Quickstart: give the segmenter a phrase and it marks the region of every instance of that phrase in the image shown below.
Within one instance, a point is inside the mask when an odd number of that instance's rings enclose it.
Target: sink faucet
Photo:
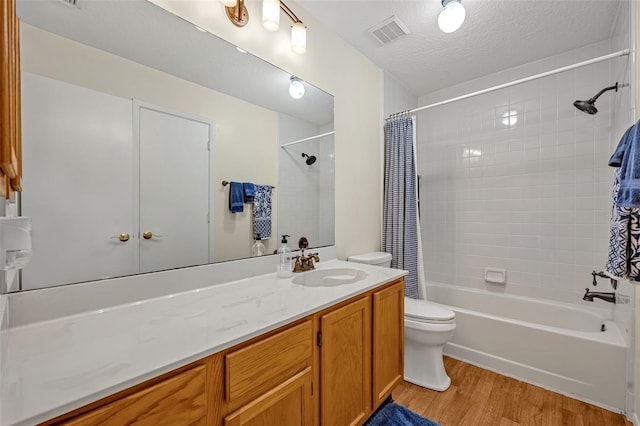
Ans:
[[[592,302],[594,298],[598,298],[605,301],[612,303],[615,303],[615,293],[613,292],[590,292],[588,288],[585,288],[586,291],[583,297],[583,300],[587,301]]]
[[[318,253],[312,253],[304,257],[304,252],[303,250],[302,255],[294,256],[295,262],[293,270],[294,273],[307,271],[315,269],[314,260],[319,263],[319,257]]]

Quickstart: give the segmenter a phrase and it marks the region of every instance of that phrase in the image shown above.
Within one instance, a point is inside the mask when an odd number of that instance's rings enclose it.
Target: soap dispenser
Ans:
[[[277,252],[279,256],[279,261],[277,269],[277,276],[280,278],[287,278],[293,276],[292,251],[287,245],[287,238],[290,235],[282,235],[281,245],[278,249]]]
[[[256,237],[255,241],[251,248],[251,253],[252,257],[255,257],[264,255],[265,251],[265,247],[263,243],[261,242],[261,238],[260,234],[257,234]]]

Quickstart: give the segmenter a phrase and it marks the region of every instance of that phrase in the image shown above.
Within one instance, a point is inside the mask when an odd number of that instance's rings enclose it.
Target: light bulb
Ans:
[[[263,25],[266,30],[273,32],[279,30],[280,6],[280,0],[263,0],[263,11],[262,15]]]
[[[459,0],[451,0],[444,5],[444,9],[440,13],[438,19],[438,25],[441,30],[446,33],[451,33],[460,28],[464,21],[466,14],[464,6],[460,2]]]
[[[237,0],[219,0],[227,7],[235,7],[237,4]]]
[[[306,51],[306,28],[302,22],[295,22],[291,28],[291,49],[294,53],[299,54],[304,54]]]
[[[296,77],[291,77],[290,80],[289,92],[290,96],[294,99],[299,99],[303,97],[305,92],[305,88],[304,85],[300,79]]]

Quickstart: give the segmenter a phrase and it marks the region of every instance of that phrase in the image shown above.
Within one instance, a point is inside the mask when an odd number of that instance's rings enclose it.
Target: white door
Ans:
[[[32,217],[33,259],[22,271],[22,289],[31,289],[138,273],[138,252],[132,205],[133,194],[132,143],[132,101],[28,73],[22,73],[22,150],[25,167],[23,181],[24,191],[21,195],[22,215]],[[119,234],[130,234],[130,240],[123,242],[118,239]]]
[[[136,103],[133,111],[138,111],[139,152],[140,172],[139,176],[140,202],[140,273],[209,263],[209,248],[210,158],[209,151],[210,123],[181,116],[147,105]]]

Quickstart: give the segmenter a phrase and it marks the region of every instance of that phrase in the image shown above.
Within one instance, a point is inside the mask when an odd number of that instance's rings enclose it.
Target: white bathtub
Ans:
[[[498,294],[456,286],[430,282],[427,286],[427,299],[446,305],[455,311],[457,327],[452,340],[444,347],[446,355],[591,403],[616,411],[624,411],[626,388],[626,345],[623,337],[615,322],[609,320],[605,310],[595,308],[587,309],[572,305],[522,297]],[[603,324],[606,330],[600,331]]]

